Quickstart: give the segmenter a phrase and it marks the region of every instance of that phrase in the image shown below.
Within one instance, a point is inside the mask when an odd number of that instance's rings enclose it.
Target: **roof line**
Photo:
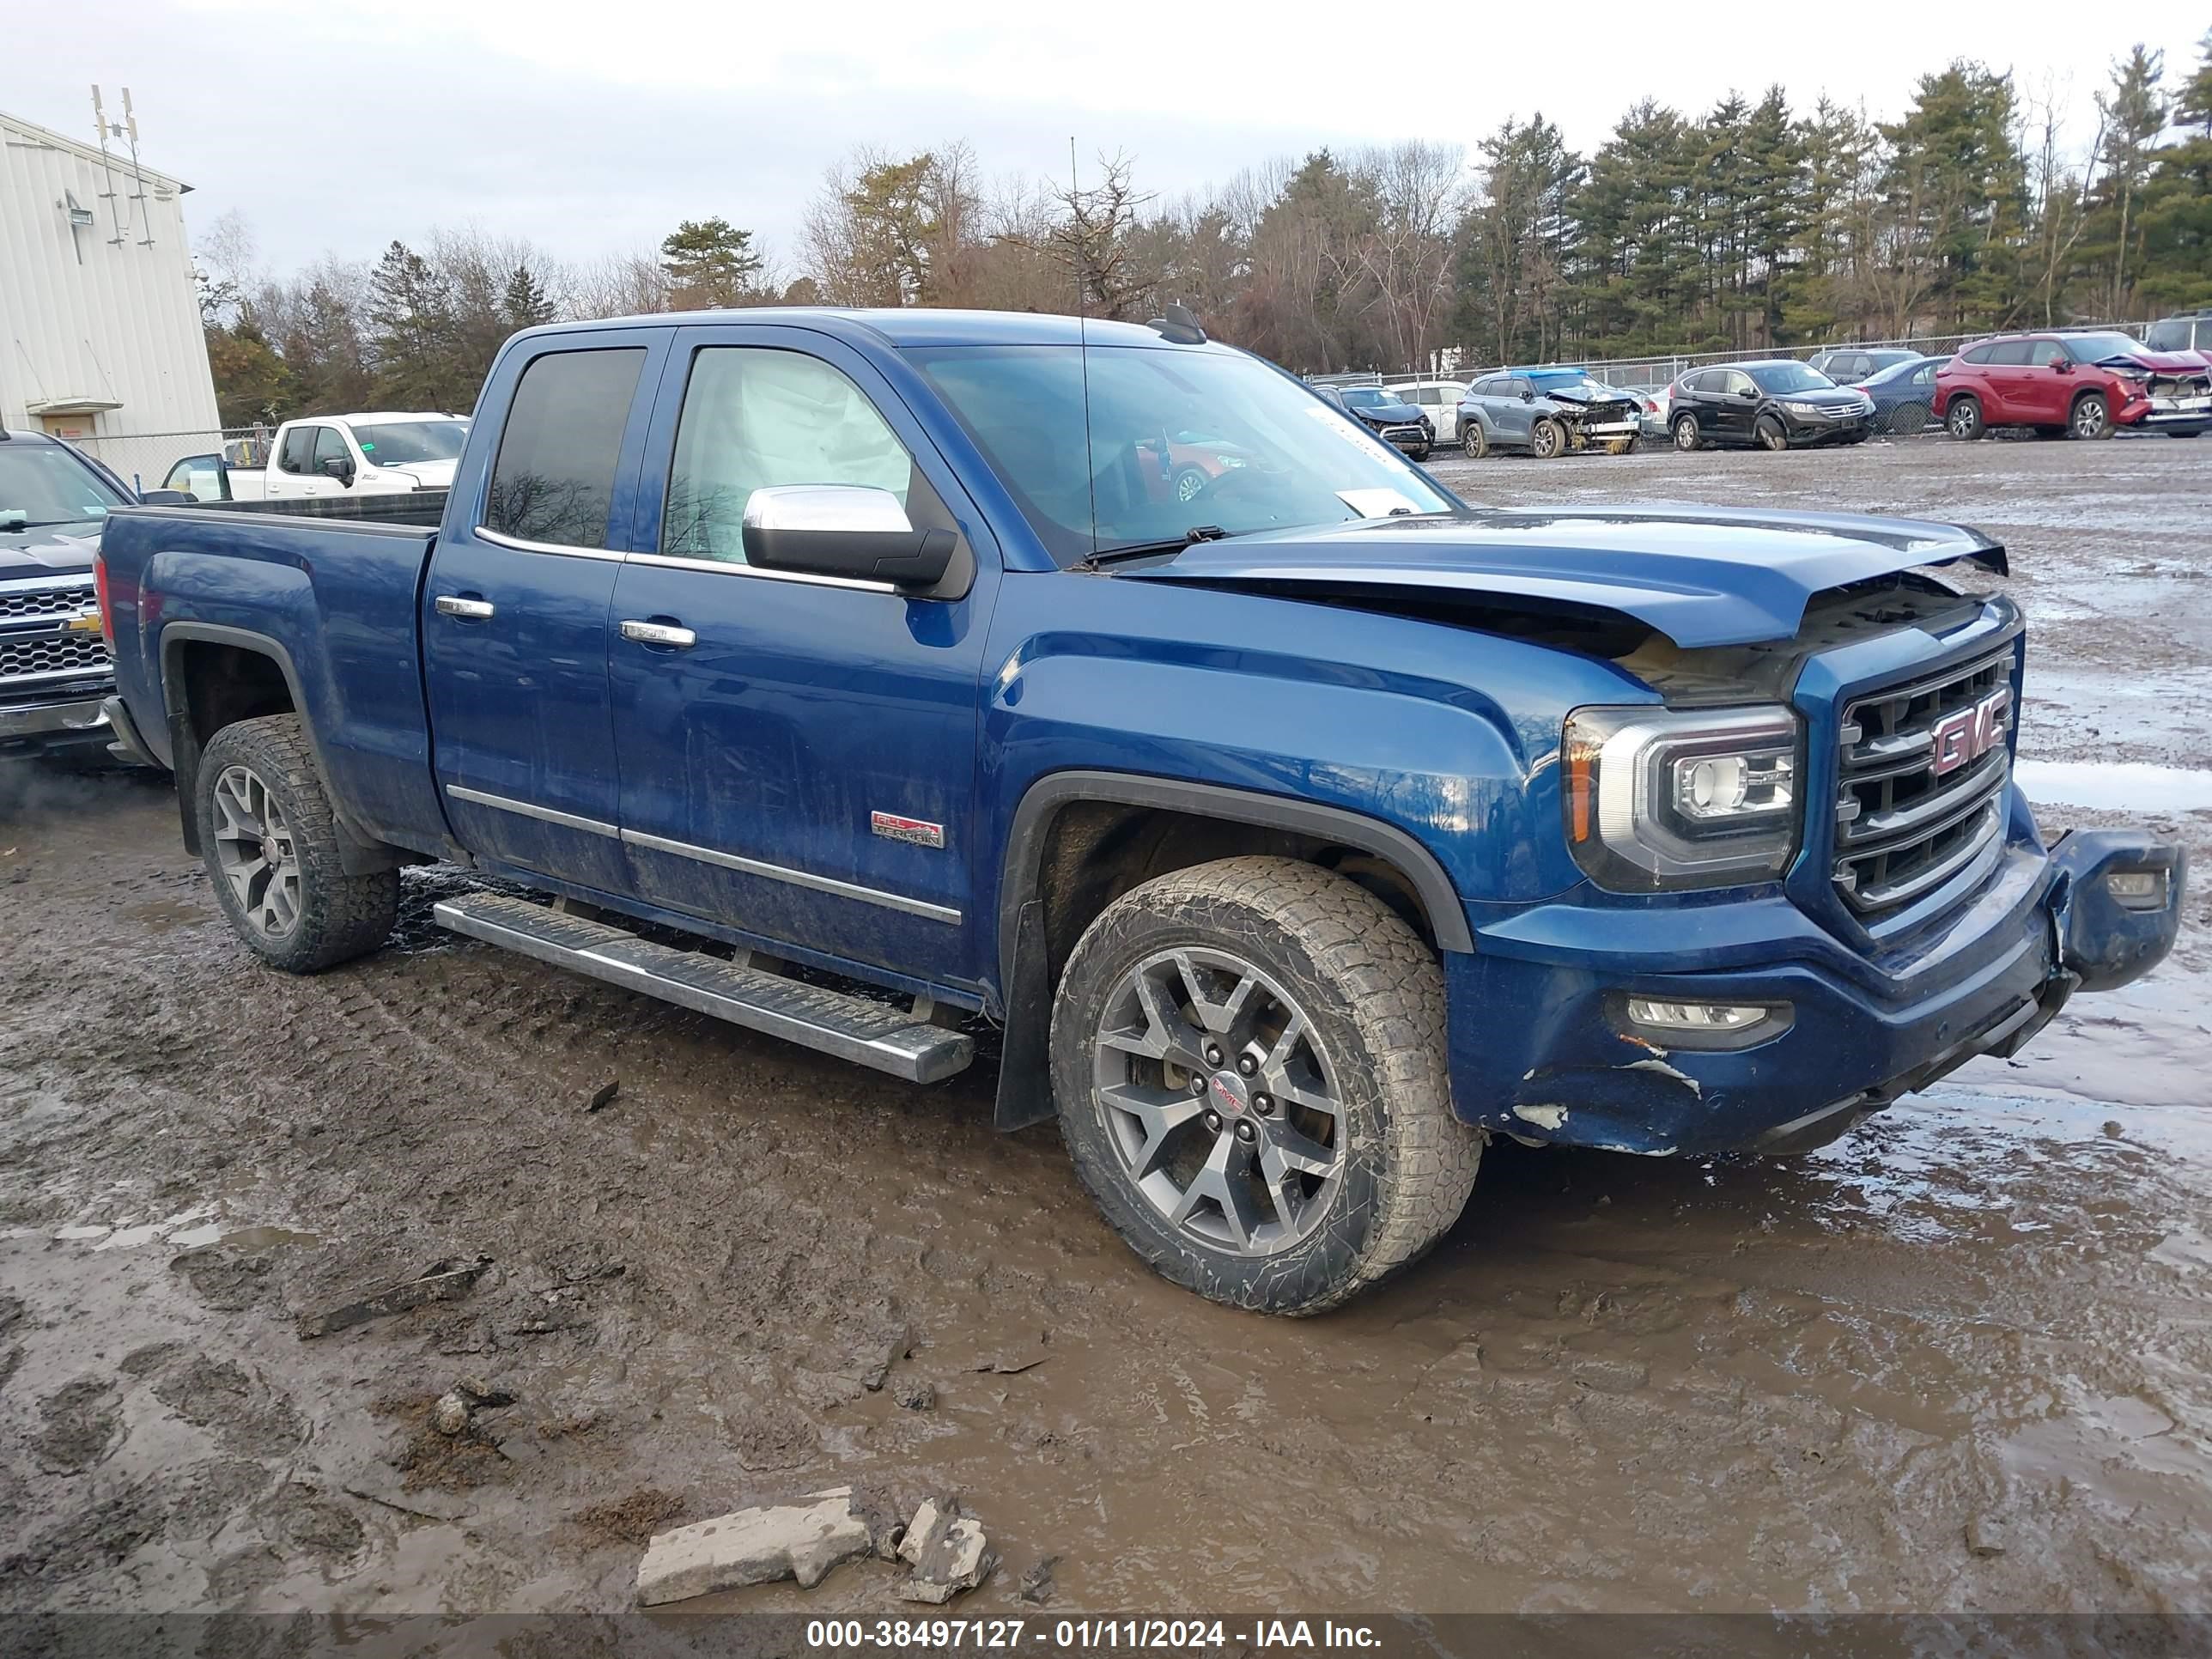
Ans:
[[[104,157],[98,145],[86,143],[27,119],[0,111],[0,126],[39,142],[39,147],[63,149],[96,166],[104,163],[131,172],[132,165],[127,151],[118,155],[111,149]],[[180,194],[191,191],[193,186],[176,177],[147,166],[140,161],[136,170],[150,181],[165,185]]]

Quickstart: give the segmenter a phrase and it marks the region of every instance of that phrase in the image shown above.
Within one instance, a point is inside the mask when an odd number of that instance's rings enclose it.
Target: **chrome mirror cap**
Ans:
[[[902,505],[892,492],[874,487],[837,484],[768,486],[754,489],[747,499],[741,526],[747,532],[808,532],[847,534],[912,534],[913,526]]]

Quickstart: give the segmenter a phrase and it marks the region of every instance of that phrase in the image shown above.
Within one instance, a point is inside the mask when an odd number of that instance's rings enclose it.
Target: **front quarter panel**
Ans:
[[[1579,878],[1561,836],[1556,769],[1562,717],[1580,702],[1652,701],[1641,684],[1597,659],[1462,628],[1340,607],[1066,572],[1006,581],[987,659],[981,793],[996,828],[985,849],[988,867],[1002,867],[1013,816],[1032,786],[1058,771],[1098,771],[1212,785],[1339,807],[1406,831],[1441,865],[1463,902],[1530,902],[1564,890]]]

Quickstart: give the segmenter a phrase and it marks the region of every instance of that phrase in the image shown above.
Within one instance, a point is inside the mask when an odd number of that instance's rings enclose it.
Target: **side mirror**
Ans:
[[[1523,389],[1518,394],[1519,400],[1524,403],[1530,403],[1534,401],[1535,395],[1532,389]]]
[[[1742,401],[1756,401],[1759,395],[1755,388],[1746,387],[1739,390],[1735,395]]]
[[[798,485],[757,488],[746,500],[740,539],[748,562],[765,568],[921,588],[933,586],[947,574],[957,540],[952,531],[915,529],[897,498],[888,490],[871,487],[841,485]]]
[[[2054,370],[2063,371],[2069,370],[2072,365],[2069,359],[2062,353],[2054,353],[2047,361],[2047,366]]]
[[[196,504],[197,497],[185,491],[171,489],[159,489],[141,492],[137,503],[143,506],[170,507]]]
[[[355,468],[350,459],[343,457],[333,457],[324,459],[319,465],[319,470],[323,475],[340,482],[343,485],[349,487],[355,477]]]

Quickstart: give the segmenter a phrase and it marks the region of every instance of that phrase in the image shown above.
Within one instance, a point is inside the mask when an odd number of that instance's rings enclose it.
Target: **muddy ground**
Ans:
[[[1337,1316],[1288,1323],[1226,1313],[1151,1278],[1083,1200],[1051,1128],[994,1136],[988,1066],[939,1088],[909,1087],[435,932],[426,912],[452,872],[411,873],[404,938],[378,957],[310,981],[260,969],[223,927],[159,782],[14,773],[0,830],[0,1607],[471,1611],[624,1607],[643,1535],[659,1526],[851,1480],[962,1495],[1006,1560],[967,1610],[1013,1609],[1024,1571],[1056,1556],[1048,1607],[1098,1609],[2205,1609],[2212,1538],[2212,940],[2198,896],[2178,957],[2148,983],[2077,1004],[2014,1061],[1984,1060],[1799,1162],[1669,1161],[1494,1148],[1468,1216],[1418,1269]],[[2212,714],[2212,441],[1956,445],[1936,438],[1833,453],[1441,462],[1455,487],[1496,504],[1680,499],[1911,511],[1979,522],[2008,540],[2035,629],[2023,741],[2053,823],[2144,822],[2212,841],[2212,776],[2199,769]],[[465,1296],[308,1340],[294,1322],[441,1263],[483,1266]],[[743,1592],[730,1606],[899,1612],[890,1568],[860,1562],[817,1589]],[[514,1395],[459,1442],[424,1431],[427,1402],[465,1376]]]

